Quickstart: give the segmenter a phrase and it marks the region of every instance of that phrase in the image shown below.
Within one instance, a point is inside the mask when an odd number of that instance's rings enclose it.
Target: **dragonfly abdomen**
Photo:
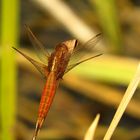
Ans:
[[[55,94],[57,83],[56,77],[54,72],[50,72],[47,79],[42,95],[39,109],[39,118],[43,118],[46,117],[47,114],[52,102],[53,98]]]
[[[56,90],[57,86],[59,82],[60,81],[56,80],[55,71],[54,73],[53,71],[49,73],[48,76],[44,89],[42,95],[40,104],[39,109],[39,114],[36,125],[35,133],[33,139],[34,140],[35,140],[39,130],[40,130],[41,127],[46,117],[48,112],[53,100]]]

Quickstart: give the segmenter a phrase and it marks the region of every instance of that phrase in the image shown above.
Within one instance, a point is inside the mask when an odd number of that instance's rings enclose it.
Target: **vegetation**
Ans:
[[[136,77],[134,77],[136,69],[139,64],[140,53],[139,44],[140,44],[139,37],[140,32],[139,27],[139,22],[138,18],[140,13],[139,5],[132,1],[121,1],[109,0],[106,2],[95,0],[86,1],[82,0],[71,1],[49,0],[44,1],[40,0],[28,1],[22,1],[20,6],[18,0],[14,0],[9,4],[9,0],[1,0],[1,6],[0,41],[0,127],[0,140],[30,139],[32,138],[37,116],[37,111],[44,81],[31,64],[21,56],[17,54],[12,50],[12,46],[17,47],[20,37],[20,45],[23,51],[27,52],[28,55],[35,56],[25,30],[24,29],[24,24],[29,25],[35,34],[46,46],[50,50],[58,43],[71,38],[77,38],[80,42],[84,42],[96,34],[102,32],[103,36],[101,40],[93,50],[98,50],[104,53],[103,55],[80,65],[65,75],[58,90],[52,106],[45,123],[39,134],[39,139],[82,139],[89,140],[93,138],[102,140],[118,107],[123,110],[114,124],[112,130],[116,129],[115,133],[110,131],[104,139],[107,140],[112,136],[112,140],[119,139],[135,139],[140,137],[140,131],[138,123],[140,119],[140,112],[139,108],[140,104],[139,88],[138,83],[140,78],[139,75],[139,69]],[[19,38],[19,23],[21,23],[21,35]],[[118,122],[123,116],[125,110],[125,116],[118,126]],[[19,75],[17,78],[17,65],[19,69]],[[18,12],[21,7],[21,13]],[[19,17],[21,18],[21,22],[19,22]],[[125,102],[120,104],[121,100]],[[125,90],[127,94],[124,95]],[[128,104],[131,98],[131,102]]]

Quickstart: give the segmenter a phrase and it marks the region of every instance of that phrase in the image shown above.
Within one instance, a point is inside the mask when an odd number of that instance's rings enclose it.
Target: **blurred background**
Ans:
[[[35,68],[24,58],[12,50],[12,46],[19,48],[32,57],[37,59],[35,53],[27,35],[24,25],[27,24],[50,52],[57,43],[67,40],[75,38],[81,42],[85,42],[98,33],[102,33],[102,38],[95,48],[100,52],[104,54],[97,58],[93,59],[78,66],[67,74],[64,77],[57,91],[53,104],[38,136],[38,139],[43,140],[79,140],[83,139],[86,131],[98,112],[101,116],[95,135],[95,140],[101,140],[105,133],[122,98],[124,93],[136,70],[140,56],[140,0],[110,0],[106,1],[96,0],[26,0],[23,1],[17,0],[10,1],[6,0],[0,0],[0,85],[0,140],[28,140],[32,138],[34,132],[37,116],[39,103],[44,84],[44,80]],[[140,89],[138,88],[119,124],[111,140],[116,140],[120,139],[127,140],[136,140],[140,139]]]

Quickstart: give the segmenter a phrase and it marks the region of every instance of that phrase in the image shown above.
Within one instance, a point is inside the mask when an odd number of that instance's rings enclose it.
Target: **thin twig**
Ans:
[[[125,110],[133,95],[139,83],[140,79],[140,63],[139,63],[136,73],[134,76],[134,77],[130,83],[125,93],[125,95],[124,95],[122,100],[117,110],[111,123],[103,140],[110,140],[111,136],[112,136],[114,131],[118,124]]]

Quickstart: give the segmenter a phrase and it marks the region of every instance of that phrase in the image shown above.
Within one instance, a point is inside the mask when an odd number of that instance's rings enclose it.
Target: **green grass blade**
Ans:
[[[84,63],[80,65],[79,65],[75,68],[69,72],[70,74],[74,73],[83,77],[89,78],[90,79],[103,81],[109,83],[115,83],[120,85],[124,85],[127,86],[132,78],[134,73],[135,73],[135,69],[137,66],[139,62],[137,59],[127,58],[116,56],[103,55],[97,58]]]
[[[119,20],[117,18],[117,12],[116,1],[114,0],[109,0],[105,1],[101,0],[91,0],[91,4],[92,3],[94,7],[95,5],[95,10],[97,13],[97,15],[100,21],[101,26],[106,37],[107,37],[109,46],[111,51],[115,53],[122,53],[123,48],[122,47],[121,31],[119,23]]]
[[[1,71],[0,84],[0,118],[1,130],[1,134],[0,139],[3,140],[14,140],[15,138],[14,134],[15,130],[14,128],[15,124],[16,108],[16,67],[15,56],[11,48],[13,46],[17,46],[18,34],[18,23],[19,5],[19,1],[17,0],[11,0],[13,1],[6,0],[2,0],[1,3],[1,33],[0,37],[1,51],[1,68],[0,73]]]

